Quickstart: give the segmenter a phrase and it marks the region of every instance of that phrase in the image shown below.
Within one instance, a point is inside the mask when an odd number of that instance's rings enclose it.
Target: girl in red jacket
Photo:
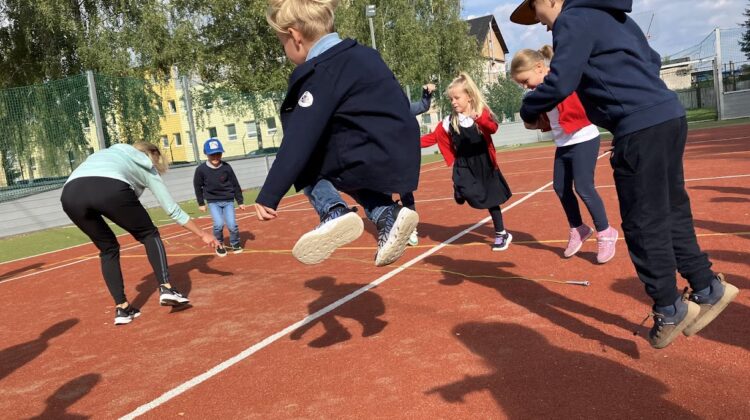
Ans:
[[[463,72],[448,86],[447,93],[451,101],[453,112],[440,123],[433,132],[422,137],[421,144],[423,148],[437,144],[448,166],[453,165],[454,198],[459,205],[466,202],[474,208],[489,210],[495,230],[495,239],[492,247],[492,251],[502,251],[507,249],[512,240],[512,235],[505,230],[500,206],[511,197],[511,192],[498,166],[494,147],[491,137],[498,129],[494,116],[487,106],[481,93],[469,75]]]
[[[577,198],[574,193],[573,187],[583,201],[592,217],[597,233],[598,252],[597,261],[602,264],[614,258],[618,231],[609,225],[604,205],[594,186],[594,175],[600,144],[600,138],[598,128],[591,124],[578,97],[575,92],[556,107],[546,113],[546,119],[538,127],[526,124],[527,128],[553,132],[555,142],[557,146],[554,162],[554,189],[558,196],[567,217],[570,228],[569,242],[564,252],[566,258],[571,257],[579,251],[582,245],[593,233],[593,229],[583,222]],[[538,51],[525,49],[518,52],[511,63],[511,77],[525,88],[533,89],[543,82],[549,71],[548,64],[552,57],[552,46],[546,45]]]

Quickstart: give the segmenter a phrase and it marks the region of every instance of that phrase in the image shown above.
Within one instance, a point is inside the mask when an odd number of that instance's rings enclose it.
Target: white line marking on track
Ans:
[[[402,265],[359,289],[295,323],[275,333],[201,374],[166,392],[154,400],[140,406],[131,412],[121,417],[121,419],[133,419],[148,412],[226,370],[295,330],[323,316],[400,273],[408,268],[421,261],[491,220],[491,216],[488,216],[478,222]],[[550,186],[553,182],[549,182],[533,192],[514,202],[501,211],[504,213],[519,205]],[[609,152],[601,154],[597,159],[606,156]]]

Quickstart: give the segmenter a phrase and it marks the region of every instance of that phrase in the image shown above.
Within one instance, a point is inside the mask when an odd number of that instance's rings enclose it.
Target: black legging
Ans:
[[[145,246],[148,259],[160,284],[169,283],[169,277],[166,253],[158,231],[133,190],[127,183],[113,178],[95,177],[86,177],[73,180],[63,188],[61,199],[63,209],[70,218],[92,241],[100,251],[101,270],[110,293],[117,305],[127,302],[120,263],[120,246],[113,231],[107,224],[103,217],[107,218],[124,229]]]
[[[493,208],[488,209],[489,212],[492,218],[493,223],[496,234],[502,232],[505,230],[501,208],[498,206]]]

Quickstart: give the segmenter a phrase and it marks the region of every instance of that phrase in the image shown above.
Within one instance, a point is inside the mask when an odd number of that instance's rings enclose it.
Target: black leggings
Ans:
[[[498,206],[493,208],[488,209],[489,212],[492,218],[493,223],[496,234],[502,232],[505,230],[501,208]]]
[[[127,302],[120,263],[120,246],[114,233],[103,218],[105,217],[124,229],[145,246],[148,259],[160,284],[169,283],[167,259],[163,243],[157,230],[132,188],[125,182],[111,178],[97,177],[77,178],[64,186],[61,197],[63,209],[70,218],[92,241],[100,251],[101,270],[110,293],[117,305]]]

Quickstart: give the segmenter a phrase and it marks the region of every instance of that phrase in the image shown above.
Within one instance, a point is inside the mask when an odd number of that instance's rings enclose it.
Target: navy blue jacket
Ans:
[[[530,123],[535,122],[539,115],[552,109],[570,95],[573,91],[577,92],[589,119],[595,124],[612,132],[616,138],[666,121],[684,116],[685,112],[675,93],[669,90],[659,76],[661,61],[659,56],[649,45],[643,33],[636,23],[625,14],[632,10],[632,0],[565,0],[563,8],[552,29],[554,54],[550,72],[542,84],[524,98],[520,113],[523,120]]]
[[[216,201],[232,201],[236,200],[238,204],[243,204],[243,196],[241,188],[234,172],[230,165],[223,161],[219,168],[209,168],[206,163],[200,164],[195,170],[193,183],[197,201],[200,206],[203,206],[205,201],[213,202]]]
[[[416,190],[419,175],[420,155],[419,128],[416,120],[410,113],[408,100],[393,74],[375,50],[365,47],[350,39],[346,39],[318,56],[298,66],[291,75],[287,94],[281,108],[281,118],[284,134],[280,149],[256,201],[274,210],[293,184],[298,191],[322,178],[329,180],[339,191],[352,192],[365,189],[386,193]]]

